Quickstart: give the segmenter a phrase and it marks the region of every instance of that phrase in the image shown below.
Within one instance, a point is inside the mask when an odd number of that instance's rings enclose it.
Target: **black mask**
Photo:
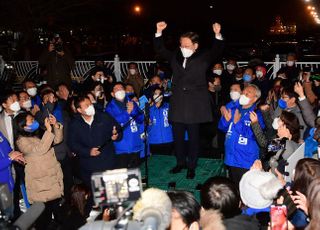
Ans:
[[[47,102],[44,106],[45,110],[46,108],[51,114],[53,112],[55,107],[55,103]]]

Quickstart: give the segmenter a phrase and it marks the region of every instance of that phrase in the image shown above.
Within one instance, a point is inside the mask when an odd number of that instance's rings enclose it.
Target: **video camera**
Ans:
[[[136,201],[141,197],[142,189],[141,174],[139,169],[127,169],[122,169],[108,170],[101,173],[94,173],[91,178],[93,194],[93,197],[96,205],[99,205],[100,207],[113,205],[129,201]]]
[[[264,159],[263,167],[265,171],[269,171],[271,168],[272,174],[273,172],[276,176],[275,169],[277,169],[280,173],[285,174],[284,168],[286,164],[286,162],[283,158],[282,156],[286,149],[286,144],[287,138],[282,138],[280,139],[274,139],[268,146],[268,151],[267,156],[269,156]]]

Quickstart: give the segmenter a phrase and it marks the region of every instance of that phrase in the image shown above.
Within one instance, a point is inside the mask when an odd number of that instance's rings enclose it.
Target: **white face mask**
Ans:
[[[103,85],[104,81],[104,77],[101,78],[101,82]]]
[[[25,109],[30,109],[32,107],[32,103],[31,100],[26,100],[28,101],[23,102],[22,107]]]
[[[287,65],[291,67],[293,66],[295,62],[293,61],[287,61]]]
[[[185,48],[180,47],[182,54],[184,58],[188,58],[195,52],[193,50]]]
[[[34,97],[37,93],[37,89],[38,88],[35,87],[27,89],[27,93],[32,97]]]
[[[0,111],[1,113],[3,109],[1,105],[0,106]]]
[[[153,98],[155,102],[156,103],[160,102],[163,98],[163,95],[160,95],[156,94],[152,96],[154,97]]]
[[[135,75],[136,73],[136,69],[129,69],[130,76],[131,75]]]
[[[120,101],[122,101],[125,97],[126,94],[124,90],[119,90],[121,91],[117,91],[115,94],[115,98]]]
[[[10,105],[10,110],[12,110],[14,112],[18,112],[21,108],[18,102],[17,101],[13,103]]]
[[[250,98],[249,98],[243,94],[244,95],[241,95],[239,100],[239,104],[245,106],[249,104],[250,102]]]
[[[85,110],[85,114],[88,116],[94,116],[95,114],[95,109],[93,105],[91,105],[86,109]]]
[[[213,70],[213,73],[219,75],[219,77],[222,73],[222,70],[220,69],[217,69]]]
[[[236,101],[240,98],[241,94],[237,91],[231,91],[230,94],[230,98],[234,101]]]
[[[263,77],[263,72],[261,71],[256,71],[256,75],[258,79],[259,78]]]
[[[272,125],[273,129],[278,130],[279,126],[279,117],[275,118],[274,119]]]
[[[231,64],[228,64],[227,66],[227,70],[232,71],[235,69],[235,65]]]

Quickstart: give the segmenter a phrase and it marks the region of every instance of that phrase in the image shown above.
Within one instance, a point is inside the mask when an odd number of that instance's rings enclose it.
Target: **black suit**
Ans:
[[[194,169],[196,166],[197,156],[199,152],[199,124],[212,121],[213,119],[211,105],[212,105],[211,101],[206,77],[207,70],[221,54],[223,49],[223,42],[214,38],[214,45],[210,50],[202,52],[197,51],[187,59],[185,69],[183,66],[184,58],[179,48],[173,52],[166,49],[164,45],[162,36],[154,38],[154,47],[157,53],[169,61],[173,72],[172,87],[172,95],[170,101],[169,119],[173,122],[173,128],[175,145],[175,149],[177,156],[177,165],[185,165],[186,158],[184,148],[184,133],[187,129],[189,140],[188,163],[188,168]]]

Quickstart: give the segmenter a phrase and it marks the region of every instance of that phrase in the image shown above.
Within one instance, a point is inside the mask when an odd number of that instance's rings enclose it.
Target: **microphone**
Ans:
[[[28,230],[30,227],[38,218],[42,213],[44,211],[45,207],[44,203],[40,202],[36,202],[22,215],[13,223],[14,226],[19,228],[21,230]]]
[[[133,209],[133,214],[134,212],[133,218],[144,223],[142,229],[155,230],[164,230],[169,227],[171,221],[171,217],[172,207],[171,201],[167,194],[163,191],[159,189],[154,188],[150,188],[143,192],[141,197],[136,204]]]

